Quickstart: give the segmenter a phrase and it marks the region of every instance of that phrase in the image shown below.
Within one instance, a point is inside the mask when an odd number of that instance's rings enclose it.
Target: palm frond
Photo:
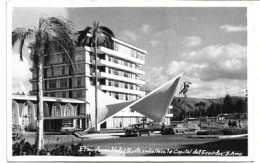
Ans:
[[[101,29],[102,33],[103,33],[108,36],[113,37],[115,37],[115,35],[112,30],[104,26],[100,26],[97,28]]]
[[[79,46],[84,46],[86,44],[87,40],[89,40],[88,36],[87,35],[88,33],[92,33],[89,31],[93,28],[89,27],[87,27],[82,31],[78,31],[77,34],[79,34],[77,42],[78,47]]]
[[[16,28],[12,33],[12,47],[14,47],[14,46],[18,41],[19,43],[19,48],[20,60],[23,61],[23,56],[22,52],[25,40],[29,38],[36,33],[33,30],[24,28]]]
[[[69,60],[67,61],[72,67],[74,72],[75,71],[77,70],[77,67],[74,66],[78,64],[76,62],[75,59],[75,51],[76,51],[74,47],[75,46],[68,46],[71,44],[67,44],[65,43],[64,45],[64,42],[58,38],[56,38],[52,37],[53,41],[57,43],[57,45],[61,47],[63,52],[66,54],[66,58]]]

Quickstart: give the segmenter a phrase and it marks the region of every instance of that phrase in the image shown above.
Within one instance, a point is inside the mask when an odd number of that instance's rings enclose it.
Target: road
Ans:
[[[100,150],[102,155],[123,156],[161,156],[184,155],[206,155],[204,156],[212,155],[225,154],[229,156],[237,155],[238,156],[243,155],[243,156],[247,155],[247,151],[248,143],[247,138],[232,138],[227,139],[211,138],[187,138],[187,135],[182,134],[178,135],[158,135],[135,137],[121,137],[115,136],[114,138],[104,139],[95,139],[77,138],[72,135],[45,135],[45,146],[50,149],[54,147],[57,143],[57,137],[59,137],[58,144],[64,144],[69,146],[73,142],[82,143],[86,147],[94,147]],[[203,154],[203,150],[205,150]]]

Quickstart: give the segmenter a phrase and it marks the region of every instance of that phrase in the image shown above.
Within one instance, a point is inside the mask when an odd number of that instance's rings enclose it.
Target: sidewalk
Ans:
[[[189,138],[218,138],[223,139],[226,138],[224,139],[229,138],[235,138],[242,137],[246,137],[249,135],[247,134],[242,134],[238,135],[191,135],[186,137]]]
[[[126,133],[103,133],[93,134],[89,134],[81,135],[76,132],[74,133],[77,137],[81,138],[96,139],[111,138],[119,138],[117,137],[122,136]]]

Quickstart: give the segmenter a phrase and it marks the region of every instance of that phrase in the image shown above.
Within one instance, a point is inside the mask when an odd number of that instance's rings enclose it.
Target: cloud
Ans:
[[[160,41],[156,40],[152,40],[149,42],[153,47],[157,47],[162,44]]]
[[[226,45],[212,45],[186,54],[182,54],[183,58],[179,60],[173,60],[168,64],[163,67],[158,67],[147,69],[145,77],[146,85],[145,87],[151,90],[157,87],[166,82],[170,79],[183,72],[184,72],[183,81],[189,81],[193,83],[189,92],[192,97],[206,97],[210,98],[221,97],[225,96],[226,94],[235,95],[243,94],[244,89],[247,87],[247,47],[242,45],[236,44],[231,43]]]
[[[188,92],[188,96],[192,97],[211,98],[223,97],[227,94],[234,96],[244,96],[246,92],[245,91],[246,85],[247,87],[247,82],[246,80],[226,79],[220,79],[212,81],[209,81],[195,80],[191,78],[188,80],[193,82],[192,83]]]
[[[186,62],[188,62],[191,66],[194,64],[204,65],[199,67],[200,68],[195,70],[199,71],[197,76],[203,80],[213,80],[221,78],[230,79],[240,79],[244,80],[247,79],[247,48],[248,47],[237,44],[230,43],[232,44],[225,45],[219,46],[221,45],[215,45],[209,46],[197,51],[194,51],[186,55],[187,59]]]
[[[187,17],[186,19],[192,20],[193,21],[197,21],[197,18],[193,17]]]
[[[184,46],[185,47],[191,48],[192,47],[196,47],[200,45],[202,40],[201,39],[200,37],[196,36],[187,36],[189,37],[185,37],[182,43]]]
[[[141,88],[144,90],[149,89],[147,90],[152,90],[157,87],[168,81],[168,79],[169,79],[167,75],[163,73],[163,67],[155,67],[151,68],[147,68],[145,75],[141,77],[145,80],[146,84],[144,87]]]
[[[27,58],[23,58],[23,62],[20,61],[20,58],[18,53],[13,53],[12,60],[12,92],[16,93],[18,90],[20,93],[26,91],[28,94],[30,89],[31,91],[31,83],[29,82],[29,78],[30,80],[32,75],[29,69],[31,67],[31,63],[29,62]]]
[[[140,38],[139,37],[137,33],[133,31],[127,30],[123,32],[123,38],[127,40],[136,41]]]
[[[140,29],[140,31],[144,33],[144,34],[148,34],[151,30],[151,27],[149,25],[145,24],[143,24]]]
[[[233,32],[243,32],[247,31],[247,27],[243,25],[236,26],[228,25],[224,25],[220,27],[220,29],[228,33]]]

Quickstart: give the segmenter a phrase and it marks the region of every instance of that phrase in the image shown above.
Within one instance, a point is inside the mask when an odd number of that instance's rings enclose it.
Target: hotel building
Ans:
[[[145,56],[147,52],[141,49],[129,44],[115,38],[112,38],[113,42],[113,48],[107,48],[100,43],[97,49],[98,80],[98,89],[102,90],[105,93],[123,102],[126,101],[133,101],[145,95],[145,92],[140,90],[140,87],[146,83],[139,78],[146,73],[140,69],[145,62]],[[94,56],[92,52],[92,48],[86,46],[84,47],[78,47],[77,50],[78,54],[76,58],[78,65],[78,71],[73,72],[69,64],[66,63],[66,58],[64,53],[59,52],[59,49],[51,55],[51,57],[48,62],[45,58],[44,65],[44,96],[49,97],[78,99],[84,101],[86,105],[79,105],[82,113],[89,114],[91,109],[94,109],[94,104],[89,103],[89,99],[96,97],[88,92],[89,88],[94,86],[95,76],[95,63]],[[109,128],[126,127],[130,124],[139,123],[143,116],[140,114],[130,109],[125,109],[107,120],[107,121],[101,124],[101,128]],[[35,65],[30,69],[32,73],[32,78],[30,81],[32,84],[32,95],[36,95],[37,86],[36,79],[36,72]],[[85,120],[81,119],[76,120],[86,123],[85,128],[90,127],[90,119]],[[102,99],[98,99],[98,102],[102,103]],[[64,123],[68,123],[67,119]]]

